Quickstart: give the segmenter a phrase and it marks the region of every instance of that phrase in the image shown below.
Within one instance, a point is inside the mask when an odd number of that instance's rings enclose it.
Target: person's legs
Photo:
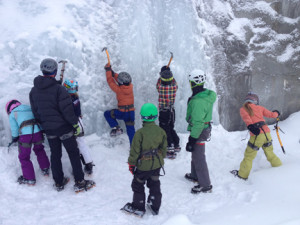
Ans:
[[[53,138],[48,138],[48,142],[50,147],[51,155],[50,159],[51,163],[51,169],[53,178],[56,184],[62,185],[63,183],[64,174],[63,172],[61,160],[62,155],[62,151],[61,140],[57,137]]]
[[[131,145],[133,137],[134,137],[135,131],[134,123],[135,119],[135,111],[130,111],[125,113],[124,120],[126,127],[127,134],[129,138],[130,144]]]
[[[76,140],[75,136],[74,135],[62,141],[63,144],[68,154],[71,164],[74,176],[75,182],[79,182],[83,180],[84,179],[84,175],[80,159],[79,151]]]
[[[34,180],[35,178],[35,174],[34,170],[33,165],[30,159],[31,149],[31,147],[23,147],[19,142],[19,153],[18,157],[20,162],[23,175],[24,178],[28,180]]]
[[[271,163],[272,167],[277,167],[282,165],[282,162],[281,161],[273,151],[273,146],[271,143],[271,145],[266,147],[263,145],[262,147],[265,155],[268,161]],[[272,139],[270,133],[265,134],[267,135],[269,141],[273,140]]]
[[[168,147],[171,147],[174,142],[172,136],[170,124],[171,120],[170,110],[160,110],[159,113],[159,125],[166,133],[167,137]]]
[[[178,147],[179,145],[180,140],[174,128],[175,124],[175,109],[172,109],[170,112],[171,116],[170,114],[171,117],[169,127],[170,125],[170,131],[171,137],[175,147]]]
[[[37,160],[41,169],[46,169],[50,167],[50,163],[47,155],[44,148],[43,143],[43,136],[41,132],[39,132],[34,134],[33,135],[33,150],[35,153],[37,157]]]
[[[192,162],[194,166],[197,177],[198,183],[201,187],[206,187],[210,185],[211,185],[208,168],[206,160],[205,151],[205,143],[198,143],[194,145],[194,150],[192,153]]]
[[[104,112],[104,115],[106,120],[111,128],[118,126],[118,123],[116,119],[117,119],[115,113],[115,111],[118,109],[111,109],[113,110],[108,110]]]
[[[147,180],[147,186],[149,189],[149,194],[147,202],[149,203],[154,211],[158,213],[159,210],[161,205],[162,194],[161,192],[159,176],[160,168],[155,170],[154,170],[152,175]]]

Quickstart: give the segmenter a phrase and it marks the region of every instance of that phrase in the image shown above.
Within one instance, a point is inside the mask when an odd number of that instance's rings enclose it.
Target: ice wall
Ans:
[[[0,128],[0,144],[8,144],[10,135],[9,128],[4,106],[9,99],[16,98],[26,104],[29,103],[28,94],[32,86],[32,82],[35,76],[40,74],[39,65],[43,58],[49,57],[68,60],[64,77],[75,79],[79,82],[79,94],[81,98],[83,114],[87,133],[95,132],[99,135],[110,130],[103,116],[104,111],[116,107],[115,95],[107,85],[103,68],[107,61],[105,53],[101,52],[102,48],[106,46],[110,54],[112,66],[116,72],[125,71],[129,72],[133,78],[136,112],[136,129],[141,126],[139,111],[142,104],[146,102],[157,103],[158,97],[155,86],[161,66],[168,63],[171,51],[174,55],[171,68],[179,86],[176,102],[176,129],[183,133],[186,128],[185,116],[186,108],[186,102],[191,93],[187,79],[188,73],[195,68],[201,68],[207,71],[208,77],[207,87],[215,89],[213,79],[210,75],[209,60],[204,53],[206,44],[202,35],[201,23],[194,5],[189,0],[158,0],[148,1],[130,0],[126,1],[118,0],[103,1],[89,0],[42,1],[34,0],[23,1],[16,0],[14,1],[0,1],[0,29],[1,33],[0,40],[0,107],[1,111]],[[218,116],[216,108],[214,114],[215,123],[218,123]]]

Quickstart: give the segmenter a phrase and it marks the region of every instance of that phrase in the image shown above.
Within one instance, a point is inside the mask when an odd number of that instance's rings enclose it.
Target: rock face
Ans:
[[[245,126],[239,115],[239,108],[242,106],[244,97],[249,90],[259,95],[261,104],[270,110],[278,109],[282,114],[281,119],[284,119],[292,113],[300,110],[300,11],[300,1],[296,0],[256,1],[249,0],[247,1],[231,0],[220,3],[217,8],[214,1],[203,1],[198,1],[197,10],[200,18],[210,22],[214,30],[219,32],[212,32],[206,31],[207,42],[210,47],[208,51],[210,55],[219,97],[219,109],[220,123],[229,131],[245,129]]]

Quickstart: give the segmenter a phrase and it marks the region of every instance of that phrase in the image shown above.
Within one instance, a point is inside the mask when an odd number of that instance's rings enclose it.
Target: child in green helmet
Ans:
[[[147,187],[150,189],[148,198],[147,199],[147,206],[153,215],[157,215],[159,211],[162,196],[160,188],[160,181],[159,179],[161,167],[163,169],[165,155],[166,157],[167,147],[167,137],[165,131],[153,122],[157,119],[158,111],[155,105],[151,103],[147,103],[142,106],[140,113],[143,121],[143,127],[136,132],[133,138],[129,159],[128,157],[129,170],[134,176],[131,187],[134,193],[132,203],[128,203],[120,210],[142,217],[145,212],[145,197],[146,199],[144,188],[145,183],[147,183]]]

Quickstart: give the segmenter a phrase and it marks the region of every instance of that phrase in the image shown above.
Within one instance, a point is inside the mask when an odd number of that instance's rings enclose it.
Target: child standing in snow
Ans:
[[[106,64],[105,66],[107,82],[111,89],[116,93],[117,97],[118,105],[118,109],[107,110],[104,114],[105,118],[109,124],[112,129],[110,133],[112,137],[123,133],[123,130],[119,126],[117,120],[124,120],[126,126],[127,134],[129,138],[130,145],[131,145],[133,137],[135,133],[134,123],[135,119],[134,97],[133,92],[133,86],[131,82],[131,76],[126,72],[122,72],[118,74],[113,71],[110,64]]]
[[[164,129],[167,135],[168,144],[167,157],[173,159],[176,157],[176,152],[179,152],[181,149],[179,142],[180,140],[174,128],[175,118],[175,111],[174,104],[178,87],[177,83],[169,67],[163,66],[160,73],[160,77],[157,82],[156,87],[159,94],[159,126]]]
[[[153,215],[157,215],[160,208],[162,196],[160,186],[160,171],[164,163],[164,158],[166,155],[167,139],[165,131],[154,123],[157,118],[157,109],[155,105],[151,103],[147,103],[142,106],[140,113],[143,121],[143,127],[135,133],[131,147],[130,154],[128,161],[130,171],[134,176],[131,187],[133,191],[133,203],[128,203],[120,210],[142,217],[145,212],[145,193],[144,186],[146,182],[149,189],[149,195],[147,199],[147,206]]]
[[[273,167],[277,167],[283,164],[282,163],[281,160],[277,157],[273,151],[272,138],[270,134],[270,130],[267,125],[265,121],[264,117],[273,118],[279,117],[280,113],[276,109],[272,112],[259,105],[259,99],[257,95],[251,92],[246,96],[244,104],[240,109],[240,114],[247,127],[250,132],[250,136],[251,136],[244,154],[244,158],[240,165],[240,169],[231,171],[231,173],[238,177],[242,179],[247,180],[248,177],[252,168],[252,162],[256,156],[261,146],[268,161],[269,161]]]
[[[76,139],[80,153],[80,157],[82,162],[84,166],[84,171],[90,176],[93,172],[93,166],[94,166],[90,152],[90,150],[89,146],[85,143],[84,137],[84,131],[81,118],[82,118],[80,102],[78,94],[78,82],[76,81],[66,79],[63,85],[69,93],[72,100],[74,111],[79,120],[79,124],[81,127],[81,134],[78,135]]]
[[[35,185],[36,181],[35,176],[33,165],[30,159],[31,149],[33,144],[33,150],[36,154],[39,165],[42,171],[43,175],[48,176],[49,172],[50,163],[43,146],[43,135],[41,130],[32,113],[30,106],[26,105],[22,105],[18,100],[10,100],[6,105],[6,111],[9,116],[9,119],[12,136],[12,142],[18,142],[19,154],[19,162],[20,160],[23,175],[18,178],[18,182],[21,184]]]

